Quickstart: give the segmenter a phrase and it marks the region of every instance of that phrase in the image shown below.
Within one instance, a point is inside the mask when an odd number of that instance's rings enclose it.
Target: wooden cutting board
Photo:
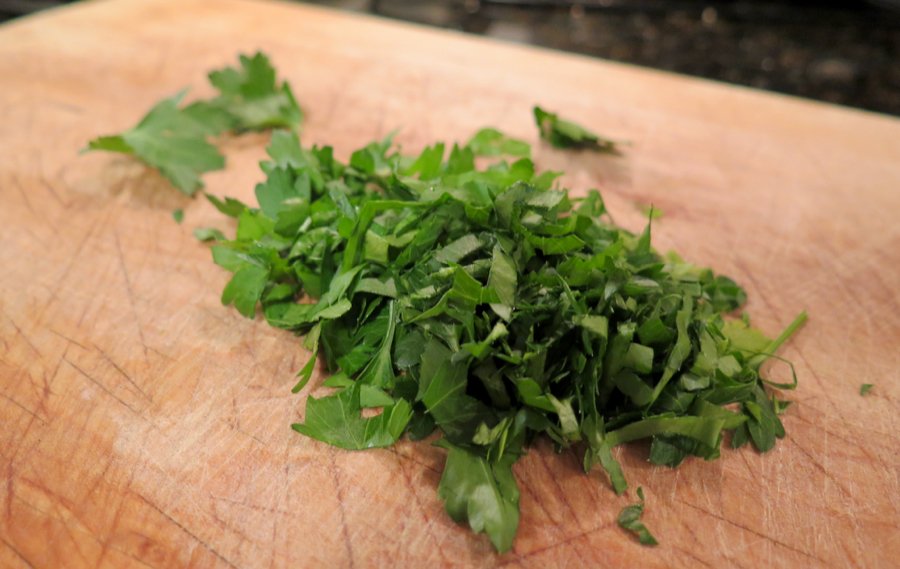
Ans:
[[[0,415],[0,567],[451,567],[889,567],[900,557],[900,407],[900,121],[889,118],[593,60],[297,5],[243,1],[142,0],[80,4],[0,27]],[[89,138],[131,126],[153,102],[186,86],[205,96],[204,72],[233,62],[238,51],[265,50],[292,84],[309,116],[302,135],[306,143],[332,143],[341,154],[399,127],[398,140],[411,152],[436,139],[462,140],[483,124],[535,141],[531,104],[562,110],[603,134],[633,142],[620,159],[538,148],[537,161],[545,168],[563,169],[572,188],[601,187],[617,221],[636,230],[644,224],[638,206],[652,202],[666,213],[654,226],[656,245],[729,274],[747,287],[755,323],[773,334],[804,308],[810,323],[783,353],[796,364],[801,383],[785,419],[788,437],[767,455],[726,449],[718,461],[690,460],[677,470],[650,466],[642,444],[618,450],[631,482],[647,492],[647,521],[662,545],[644,549],[616,526],[614,517],[633,497],[616,498],[601,473],[582,474],[577,455],[540,444],[514,469],[522,490],[522,522],[513,552],[498,557],[485,539],[448,520],[436,495],[444,452],[419,442],[371,452],[343,452],[296,435],[288,427],[301,416],[306,394],[289,393],[306,354],[295,337],[219,305],[225,275],[190,233],[195,226],[231,227],[204,199],[185,199],[154,173],[121,156],[77,154]],[[250,199],[267,134],[225,140],[228,169],[206,176],[208,191]],[[185,208],[183,225],[171,219],[175,208]],[[876,384],[870,395],[859,396],[861,383]]]

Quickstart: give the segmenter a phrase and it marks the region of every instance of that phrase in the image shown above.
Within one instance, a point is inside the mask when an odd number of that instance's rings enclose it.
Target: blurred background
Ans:
[[[307,0],[311,3],[536,45],[795,95],[900,116],[900,0],[517,0]],[[0,19],[6,20],[68,2],[48,0],[0,0]]]

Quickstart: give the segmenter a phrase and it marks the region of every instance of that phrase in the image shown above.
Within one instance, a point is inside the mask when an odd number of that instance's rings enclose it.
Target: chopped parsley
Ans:
[[[618,495],[628,490],[627,476],[611,450],[630,441],[650,440],[650,462],[674,467],[691,457],[717,458],[727,432],[734,448],[749,443],[764,453],[786,434],[780,416],[789,405],[774,394],[797,385],[767,381],[760,367],[807,319],[803,312],[774,340],[731,314],[746,302],[746,293],[734,280],[653,249],[650,222],[637,234],[613,224],[598,190],[574,193],[558,184],[559,172],[541,172],[532,160],[530,145],[494,129],[481,129],[466,144],[437,142],[413,156],[400,153],[390,136],[362,147],[341,161],[330,146],[303,146],[294,130],[274,131],[261,169],[265,179],[255,189],[256,204],[206,195],[213,207],[237,221],[233,239],[213,228],[194,229],[196,238],[210,242],[213,261],[231,274],[220,300],[250,319],[260,313],[270,325],[302,335],[311,357],[299,373],[295,393],[309,383],[318,357],[324,361],[332,394],[307,398],[304,420],[292,426],[298,433],[343,449],[358,450],[391,446],[404,435],[415,441],[436,433],[448,456],[437,491],[451,518],[487,535],[498,552],[511,549],[519,523],[519,493],[512,466],[538,436],[583,452],[584,471],[600,466]],[[180,96],[161,102],[132,131],[91,141],[90,147],[133,153],[158,169],[183,191],[193,193],[200,185],[199,175],[224,163],[206,137],[221,131],[296,125],[302,116],[286,84],[279,84],[265,56],[241,57],[241,68],[211,73],[219,97],[180,108]],[[614,150],[615,144],[539,108],[533,109],[543,137],[558,146]],[[643,492],[638,488],[639,502],[621,512],[618,523],[648,545],[657,543],[642,522]]]
[[[620,527],[633,533],[642,545],[651,546],[658,545],[658,542],[646,527],[641,520],[644,510],[644,496],[642,488],[640,486],[637,490],[639,502],[635,504],[625,507],[620,513],[617,520]]]
[[[555,184],[556,174],[541,174],[529,157],[500,158],[480,169],[475,162],[488,137],[491,146],[521,151],[495,134],[474,136],[475,146],[436,143],[415,156],[402,155],[388,138],[355,151],[347,164],[338,160],[330,147],[303,147],[294,133],[276,131],[262,167],[267,179],[256,187],[257,206],[210,197],[218,209],[237,219],[236,238],[213,245],[213,260],[234,274],[221,299],[251,318],[259,305],[269,324],[306,335],[306,347],[325,360],[336,394],[307,398],[305,421],[293,426],[299,433],[342,448],[357,449],[391,446],[406,432],[418,439],[436,430],[449,454],[438,491],[451,517],[487,534],[499,552],[510,549],[519,518],[518,494],[511,466],[536,436],[547,436],[560,447],[585,448],[584,469],[601,466],[617,494],[627,490],[626,476],[611,452],[616,445],[650,438],[650,461],[674,467],[690,456],[717,458],[724,433],[733,431],[732,444],[750,442],[762,452],[785,434],[779,415],[785,405],[771,395],[759,371],[763,362],[805,319],[804,313],[775,341],[727,314],[741,306],[747,295],[733,280],[652,250],[650,224],[638,235],[612,224],[597,190],[578,197]],[[623,518],[645,543],[649,539],[632,513]],[[300,373],[297,391],[311,378],[314,359]],[[382,409],[378,416],[362,416],[367,405]]]

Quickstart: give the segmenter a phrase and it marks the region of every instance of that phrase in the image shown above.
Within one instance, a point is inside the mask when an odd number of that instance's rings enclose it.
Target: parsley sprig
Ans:
[[[259,130],[274,127],[295,128],[301,123],[303,115],[287,83],[277,81],[274,69],[267,56],[259,52],[253,56],[240,55],[240,68],[229,67],[209,73],[210,82],[220,94],[209,101],[198,101],[181,107],[186,90],[155,105],[136,126],[120,134],[103,136],[91,140],[85,150],[100,150],[133,155],[148,165],[157,169],[177,188],[187,195],[192,195],[203,186],[201,175],[207,172],[222,169],[226,160],[208,139],[227,131]]]

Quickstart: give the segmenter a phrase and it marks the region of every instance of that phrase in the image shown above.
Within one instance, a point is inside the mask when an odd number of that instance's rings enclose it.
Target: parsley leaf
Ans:
[[[273,128],[295,128],[302,122],[303,114],[295,99],[289,83],[277,81],[276,73],[268,57],[259,51],[252,56],[239,55],[240,68],[228,67],[209,73],[209,81],[219,91],[220,95],[207,103],[208,107],[196,107],[210,114],[221,111],[220,115],[227,124],[226,130],[240,131]]]
[[[864,383],[862,384],[861,384],[859,392],[861,396],[865,396],[866,395],[871,391],[874,386],[873,384]]]
[[[476,133],[469,141],[466,145],[477,156],[499,156],[503,155],[519,157],[527,157],[531,155],[531,148],[529,144],[523,141],[509,137],[498,130],[493,128],[483,128]]]
[[[295,431],[338,447],[353,450],[390,446],[402,435],[412,415],[411,406],[406,400],[402,399],[384,407],[381,413],[375,417],[365,418],[361,416],[360,390],[357,385],[343,389],[336,394],[320,398],[309,398],[307,402],[305,423],[291,425]]]
[[[498,460],[492,462],[476,454],[443,441],[439,445],[448,449],[447,459],[438,489],[438,495],[444,500],[446,510],[453,520],[459,522],[467,521],[474,532],[486,532],[498,552],[507,552],[511,547],[519,524],[519,491],[512,473],[512,465],[518,457],[509,453]]]
[[[646,217],[651,220],[662,218],[664,214],[663,210],[659,208],[652,205],[636,204],[639,211]]]
[[[133,155],[148,165],[157,169],[179,190],[190,196],[203,186],[201,174],[224,168],[225,158],[207,139],[229,130],[240,131],[280,127],[295,128],[302,122],[303,114],[293,95],[289,83],[277,81],[275,71],[265,54],[257,53],[251,57],[240,54],[240,69],[228,67],[209,74],[209,80],[220,94],[210,101],[199,101],[180,107],[185,91],[163,100],[153,107],[135,127],[117,135],[101,136],[90,141],[84,151],[100,150]]]
[[[242,315],[249,317],[254,315],[256,306],[266,285],[268,277],[268,271],[262,267],[251,264],[247,264],[236,271],[232,278],[226,286],[222,294],[221,300],[224,305],[233,304]]]
[[[198,227],[193,230],[194,237],[200,241],[225,241],[226,239],[225,235],[220,230],[213,228]]]
[[[560,118],[557,114],[545,110],[536,105],[533,109],[533,115],[541,137],[555,147],[560,148],[588,149],[600,152],[618,153],[618,143],[612,140],[603,138],[598,135],[571,121]]]
[[[203,173],[224,168],[224,158],[213,145],[206,141],[208,135],[215,133],[208,126],[177,108],[185,92],[181,92],[173,97],[162,101],[152,108],[144,118],[133,128],[119,135],[103,136],[90,141],[86,150],[103,150],[133,155],[158,170],[177,188],[188,195],[192,195],[203,185],[200,177]]]
[[[653,546],[658,545],[657,541],[640,519],[642,517],[644,509],[644,496],[642,488],[638,487],[637,492],[640,501],[635,504],[625,507],[620,513],[617,520],[620,527],[629,531],[635,534],[641,544],[647,546]]]

